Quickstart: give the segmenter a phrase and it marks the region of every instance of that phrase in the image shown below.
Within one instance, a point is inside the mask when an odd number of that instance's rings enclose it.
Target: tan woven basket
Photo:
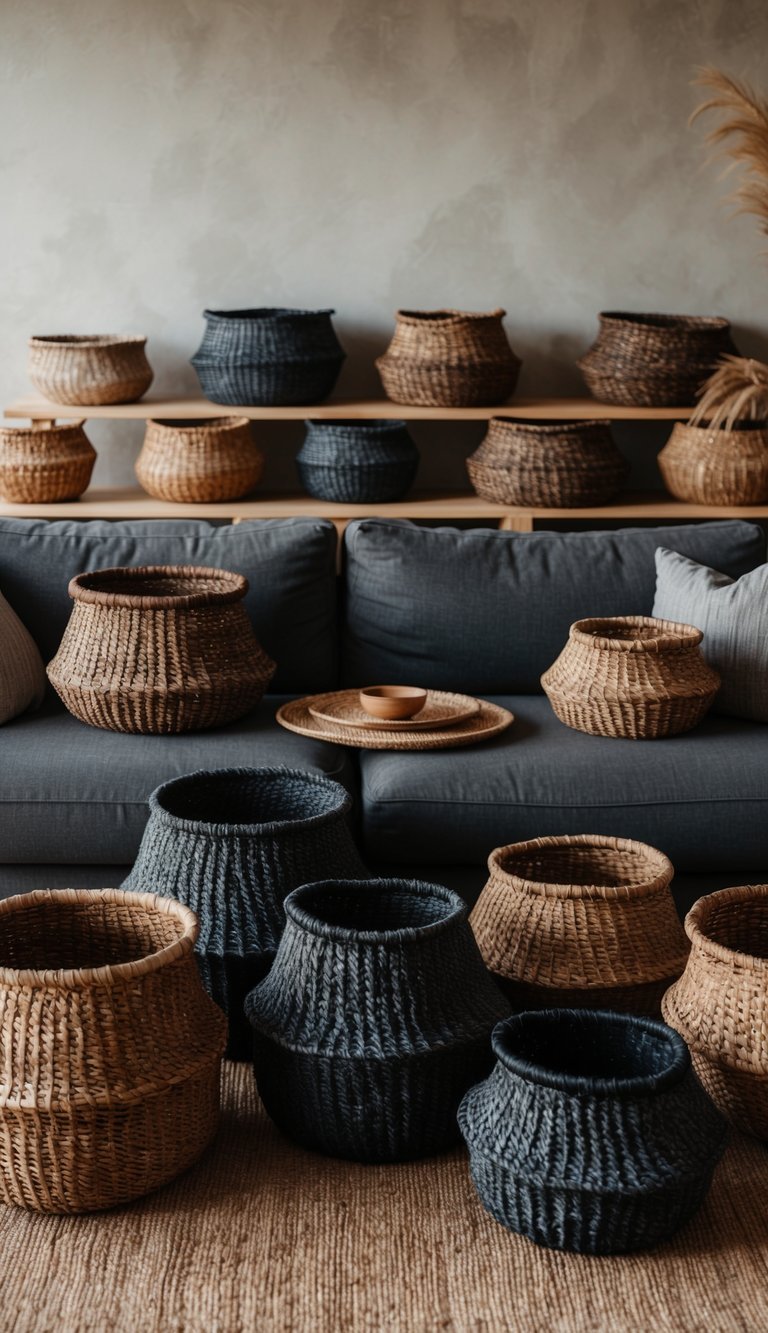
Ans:
[[[736,352],[728,321],[722,318],[610,311],[599,314],[600,328],[597,338],[585,356],[577,362],[591,393],[599,401],[636,406],[684,406],[693,404],[699,389],[715,368],[721,356]]]
[[[140,399],[152,383],[153,373],[145,354],[146,337],[117,335],[50,335],[29,338],[28,373],[35,388],[51,401],[69,405],[105,405],[131,402]]]
[[[148,420],[142,449],[135,465],[136,475],[142,487],[152,496],[173,502],[196,503],[223,501],[245,496],[259,484],[264,468],[264,453],[252,438],[249,420],[244,417],[180,421]]]
[[[174,900],[114,889],[70,890],[29,892],[0,902],[0,1055],[3,1073],[0,1094],[0,1196],[6,1202],[45,1212],[73,1212],[109,1208],[156,1189],[192,1164],[211,1140],[218,1120],[220,1062],[226,1039],[226,1019],[202,988],[193,952],[198,930],[195,914]]]
[[[674,871],[665,854],[639,841],[591,835],[539,838],[498,848],[488,858],[490,877],[469,918],[486,965],[517,1008],[558,1006],[604,1008],[658,1015],[663,993],[684,968],[689,948],[669,888]]]
[[[768,1141],[768,884],[730,888],[701,898],[686,916],[685,928],[691,942],[690,957],[682,978],[664,995],[663,1016],[687,1041],[698,1078],[724,1115],[739,1129]]]
[[[540,678],[557,718],[574,729],[601,736],[649,739],[673,735],[694,728],[711,706],[721,682],[718,674],[705,661],[700,650],[703,633],[693,626],[650,617],[633,616],[577,620],[571,627],[569,640],[556,661]]]
[[[75,605],[58,651],[47,667],[48,677],[67,708],[82,721],[98,727],[127,732],[169,734],[219,726],[245,714],[260,701],[276,666],[259,645],[242,602],[249,584],[241,575],[206,567],[162,566],[100,570],[75,576],[68,586]]]
[[[500,504],[545,507],[574,507],[607,503],[617,491],[630,467],[617,448],[608,424],[597,420],[570,422],[534,421],[500,416],[490,419],[487,434],[479,447],[467,460],[467,469],[474,489],[481,497]]]
[[[83,430],[83,421],[47,428],[35,424],[30,427],[0,426],[0,495],[10,503],[48,503],[76,499],[87,489],[97,455]]]
[[[515,391],[521,363],[510,348],[501,322],[506,311],[499,309],[484,314],[445,309],[433,311],[397,311],[394,336],[385,354],[376,361],[386,394],[393,401],[410,405],[441,406],[491,405],[505,402]]]
[[[665,485],[672,495],[686,502],[717,506],[759,504],[768,501],[768,429],[753,422],[744,422],[729,430],[695,426],[679,423],[675,425],[669,440],[658,456],[658,462]]]

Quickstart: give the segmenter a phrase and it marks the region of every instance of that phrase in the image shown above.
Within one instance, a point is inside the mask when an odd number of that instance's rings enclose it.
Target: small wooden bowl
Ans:
[[[377,686],[360,690],[359,700],[364,711],[377,718],[387,720],[401,720],[413,717],[423,709],[427,700],[427,689],[405,686]]]

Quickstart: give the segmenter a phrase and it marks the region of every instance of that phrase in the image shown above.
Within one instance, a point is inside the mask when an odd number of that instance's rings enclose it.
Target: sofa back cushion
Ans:
[[[764,562],[766,537],[757,525],[741,521],[611,531],[512,533],[483,530],[431,529],[396,520],[365,519],[350,524],[345,535],[346,624],[341,673],[345,684],[406,683],[485,694],[538,693],[540,675],[554,660],[565,643],[571,623],[580,617],[651,613],[655,589],[655,549],[661,545],[736,577]]]
[[[211,565],[245,574],[250,584],[245,604],[258,638],[278,666],[270,690],[285,693],[332,689],[337,685],[336,530],[330,522],[312,519],[262,520],[218,527],[202,520],[86,521],[54,521],[4,518],[0,520],[0,588],[37,643],[46,662],[52,658],[60,642],[72,605],[67,592],[69,578],[80,572],[104,567],[167,564]]]

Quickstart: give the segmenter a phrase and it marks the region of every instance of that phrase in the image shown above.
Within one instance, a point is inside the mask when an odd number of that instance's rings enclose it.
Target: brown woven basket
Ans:
[[[75,604],[60,646],[47,669],[49,679],[71,714],[91,725],[124,732],[167,734],[216,727],[244,715],[260,701],[276,666],[258,644],[242,601],[249,585],[242,575],[205,567],[159,566],[100,570],[75,576],[68,587]]]
[[[48,503],[76,499],[87,489],[97,455],[83,430],[83,421],[49,428],[37,425],[29,427],[0,426],[0,495],[10,503]]]
[[[683,976],[665,995],[662,1008],[665,1020],[681,1034],[689,1046],[696,1074],[723,1114],[739,1129],[768,1141],[768,884],[729,888],[699,899],[686,917],[685,928],[691,942],[690,957]]]
[[[226,1039],[226,1019],[202,988],[193,951],[199,928],[194,913],[174,900],[114,889],[68,890],[30,892],[0,901],[0,1052],[3,1074],[0,1093],[0,1196],[6,1202],[45,1212],[76,1212],[112,1207],[159,1187],[192,1164],[213,1137],[218,1119],[220,1062]]]
[[[768,427],[747,421],[727,430],[676,423],[667,443],[658,455],[658,462],[665,485],[672,495],[686,502],[720,506],[758,504],[768,501]]]
[[[597,420],[570,422],[532,421],[500,416],[490,419],[487,434],[479,447],[467,460],[467,468],[474,490],[483,498],[499,504],[546,507],[574,507],[607,503],[616,492],[630,467],[618,450],[608,424]]]
[[[735,353],[728,320],[718,317],[704,317],[610,311],[599,314],[600,329],[596,340],[586,355],[577,362],[593,397],[601,401],[634,406],[684,406],[693,404],[698,391],[714,369],[721,356]]]
[[[51,401],[69,405],[105,405],[131,402],[140,399],[152,383],[153,373],[145,354],[146,337],[117,335],[50,335],[29,338],[28,373],[35,388]]]
[[[673,735],[693,728],[710,708],[720,684],[720,677],[705,661],[700,650],[703,633],[693,626],[650,617],[633,616],[577,620],[571,627],[569,640],[556,661],[540,678],[557,718],[574,729],[601,736],[649,739]]]
[[[669,887],[674,867],[663,853],[638,841],[592,835],[538,838],[495,849],[488,861],[490,877],[469,918],[485,963],[514,1005],[520,1009],[556,1006],[603,1008],[658,1015],[664,990],[684,969],[688,948]]]
[[[410,405],[455,406],[492,405],[505,402],[515,391],[521,363],[510,348],[501,322],[506,311],[499,309],[484,314],[445,309],[433,311],[397,311],[394,336],[385,354],[376,361],[386,394],[393,401]]]
[[[173,502],[188,503],[224,501],[246,495],[258,485],[264,469],[264,454],[252,438],[249,420],[243,417],[178,421],[148,420],[142,449],[134,467],[142,487],[152,496]]]

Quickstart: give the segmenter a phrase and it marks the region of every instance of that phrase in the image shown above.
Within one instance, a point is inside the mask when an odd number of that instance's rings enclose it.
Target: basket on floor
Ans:
[[[734,506],[765,503],[768,499],[768,430],[765,425],[751,421],[737,422],[730,430],[676,423],[667,443],[658,455],[658,464],[667,490],[675,497],[689,503],[719,506]]]
[[[720,685],[720,676],[705,661],[699,648],[704,634],[694,626],[643,616],[580,619],[571,626],[569,640],[554,664],[541,676],[541,683],[557,717],[569,727],[594,735],[640,739],[660,738],[683,732],[697,725],[710,707]]]
[[[204,310],[206,327],[201,344],[191,362],[198,376],[203,393],[213,402],[231,405],[304,405],[322,402],[332,392],[346,355],[338,340],[332,322],[333,309],[307,310],[279,308],[255,308],[238,310]]]
[[[198,927],[193,912],[172,900],[120,890],[65,890],[31,892],[0,901],[0,1054],[4,1074],[0,1096],[0,1198],[41,1212],[79,1212],[113,1207],[156,1189],[192,1164],[212,1139],[218,1120],[220,1063],[226,1037],[226,1021],[201,986],[193,952]]]
[[[89,406],[128,403],[140,399],[152,383],[153,373],[145,354],[146,337],[118,335],[48,335],[29,338],[28,374],[35,388],[54,403]]]
[[[687,915],[685,925],[692,946],[685,972],[664,996],[663,1011],[666,1021],[681,1034],[689,1046],[697,1076],[722,1113],[740,1130],[768,1141],[768,884],[728,888],[699,899]]]
[[[595,420],[567,422],[530,420],[501,416],[490,419],[487,434],[479,447],[467,460],[467,470],[476,493],[486,500],[499,504],[542,507],[573,507],[605,504],[614,496],[630,467],[617,448],[608,423]]]
[[[729,322],[725,318],[650,314],[610,311],[599,314],[600,329],[596,340],[585,356],[577,362],[591,393],[599,401],[634,406],[684,406],[693,404],[698,392],[723,355],[736,353]]]
[[[275,664],[260,647],[242,603],[249,584],[243,576],[223,570],[188,565],[104,569],[78,575],[68,585],[74,606],[58,651],[47,667],[48,677],[67,708],[76,718],[98,727],[127,732],[170,734],[219,726],[245,714],[259,702],[275,670]]]
[[[644,842],[587,834],[534,839],[498,848],[488,857],[489,878],[469,918],[485,964],[516,1009],[566,1006],[612,1009],[658,1017],[663,994],[684,969],[689,948],[669,889],[674,867],[664,854]]]
[[[258,485],[264,469],[264,453],[253,439],[248,417],[226,417],[197,420],[148,420],[143,445],[135,466],[136,476],[144,490],[154,497],[178,503],[201,503],[222,501],[244,497]]]
[[[352,421],[308,420],[304,442],[296,460],[300,481],[307,493],[315,498],[342,503],[374,504],[394,501],[404,496],[413,482],[419,462],[418,452],[404,421],[392,420]]]
[[[501,322],[506,311],[499,309],[484,314],[447,309],[431,311],[397,311],[394,335],[386,353],[375,361],[387,396],[397,403],[430,406],[457,406],[490,405],[504,403],[515,391],[521,363],[509,345]]]
[[[88,488],[97,455],[83,430],[83,421],[48,428],[34,424],[30,427],[0,426],[0,496],[10,503],[50,503],[76,499]]]

